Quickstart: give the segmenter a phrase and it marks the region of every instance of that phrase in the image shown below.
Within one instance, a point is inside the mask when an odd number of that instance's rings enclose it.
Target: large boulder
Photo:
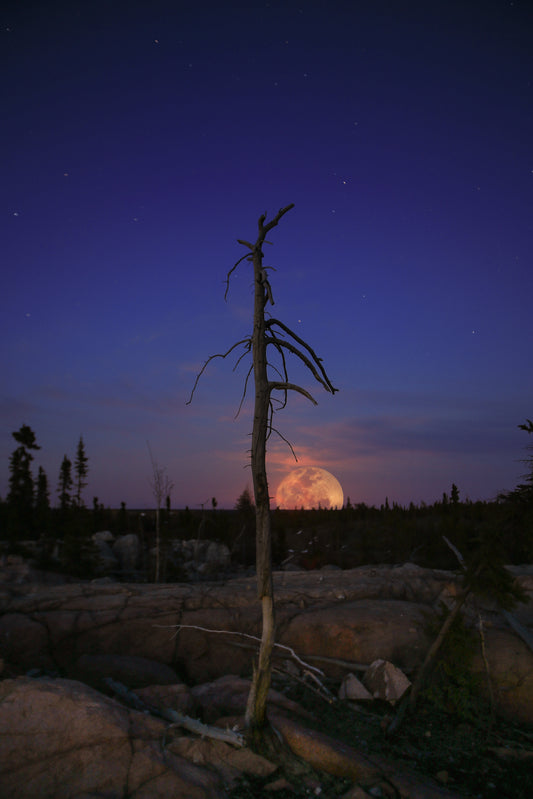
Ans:
[[[485,692],[488,701],[491,701],[487,683],[487,669],[491,682],[496,707],[507,719],[533,725],[533,654],[524,641],[509,629],[493,628],[485,631],[484,636],[485,653],[483,654],[480,647],[474,660],[473,669],[480,677],[479,683],[481,690]]]
[[[121,571],[126,574],[132,574],[137,568],[139,563],[141,548],[139,537],[133,533],[119,536],[112,545],[112,550],[119,563]]]
[[[116,584],[76,583],[54,586],[6,582],[0,589],[0,652],[12,674],[40,667],[76,677],[76,665],[83,655],[113,655],[141,657],[170,666],[186,683],[203,683],[231,673],[249,677],[261,630],[261,610],[253,577],[214,582],[161,584]],[[338,681],[379,659],[388,660],[412,677],[428,651],[427,618],[434,614],[442,598],[454,599],[456,574],[408,565],[401,567],[365,567],[346,571],[280,572],[274,575],[278,637],[275,655],[298,664],[294,654]],[[477,602],[484,618],[485,652],[493,680],[498,712],[533,723],[533,654],[509,626],[507,619],[493,607]],[[533,603],[521,605],[512,613],[527,631],[533,629]],[[516,576],[526,591],[533,593],[532,576],[518,572]],[[472,606],[467,614],[475,623],[478,611]],[[477,669],[485,668],[481,657]]]
[[[393,662],[406,671],[412,671],[421,660],[427,650],[429,642],[425,631],[425,620],[422,607],[418,604],[401,600],[380,600],[362,599],[329,604],[324,607],[311,607],[294,616],[283,630],[281,641],[291,645],[305,659],[305,655],[318,656],[326,655],[349,662],[370,665],[374,660],[381,658]]]
[[[186,735],[176,726],[146,713],[129,709],[76,681],[18,678],[0,683],[0,794],[3,799],[33,799],[38,796],[59,799],[78,799],[94,797],[145,799],[222,799],[243,773],[267,779],[264,795],[289,783],[279,778],[275,764],[243,747],[235,747],[222,740]],[[382,757],[365,754],[307,726],[308,714],[281,695],[273,691],[268,715],[279,736],[295,754],[321,772],[356,781],[350,797],[400,795],[406,799],[458,799],[420,775],[412,775]],[[219,709],[229,706],[243,714],[249,684],[234,677],[209,685],[202,696]],[[319,773],[310,781],[300,772],[299,781],[309,785],[309,794],[322,795]],[[220,723],[218,732],[224,734],[224,727]]]
[[[7,663],[16,668],[21,667],[25,669],[38,668],[48,670],[53,670],[56,664],[50,650],[50,642],[48,632],[45,625],[33,619],[25,613],[12,613],[8,612],[0,616],[0,650]]]
[[[224,544],[213,541],[211,541],[208,546],[205,556],[205,561],[216,569],[224,570],[229,567],[231,559],[230,551],[228,547]]]
[[[144,688],[137,688],[135,691],[136,695],[147,705],[163,710],[169,708],[176,711],[190,716],[196,712],[196,704],[192,695],[189,687],[179,681],[175,683],[167,685],[151,685]]]
[[[179,755],[161,749],[166,729],[164,722],[135,711],[129,711],[113,700],[80,683],[67,680],[35,680],[19,678],[0,682],[0,795],[5,799],[34,799],[38,797],[52,797],[56,799],[71,799],[82,796],[104,796],[114,799],[127,795],[133,799],[156,799],[171,796],[175,799],[222,799],[225,793],[216,774],[200,768]]]
[[[211,682],[192,687],[191,693],[195,703],[197,711],[205,722],[213,723],[222,716],[238,716],[244,714],[252,681],[229,674]],[[298,704],[271,687],[268,693],[268,701],[270,706],[279,711],[283,711],[291,715],[297,715],[302,718],[309,718],[309,714],[301,708]]]
[[[177,673],[168,665],[149,659],[132,655],[104,654],[85,654],[78,659],[75,669],[78,678],[100,689],[106,686],[105,679],[109,677],[126,685],[131,688],[139,688],[154,685],[167,685],[179,683]]]
[[[92,540],[97,552],[97,560],[96,564],[97,572],[101,574],[106,574],[117,570],[119,566],[119,560],[112,550],[111,546],[114,536],[108,531],[102,531],[92,535]]]
[[[231,553],[226,545],[218,542],[205,539],[173,539],[169,544],[167,555],[167,570],[173,567],[193,581],[210,577],[220,576],[226,573],[231,564]]]

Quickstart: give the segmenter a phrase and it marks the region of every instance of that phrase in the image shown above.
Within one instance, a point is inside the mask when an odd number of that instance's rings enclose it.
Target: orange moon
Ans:
[[[322,468],[311,466],[295,468],[281,481],[276,493],[276,502],[278,507],[284,509],[298,509],[303,508],[307,510],[315,508],[342,508],[344,499],[342,487],[337,479],[329,472]]]

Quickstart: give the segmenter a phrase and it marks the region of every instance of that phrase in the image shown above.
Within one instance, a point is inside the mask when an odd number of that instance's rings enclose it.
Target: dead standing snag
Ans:
[[[246,710],[247,741],[259,749],[267,728],[266,708],[268,691],[271,683],[272,653],[275,641],[275,619],[272,574],[270,505],[266,467],[266,443],[274,429],[272,425],[275,401],[280,409],[286,405],[289,391],[300,393],[316,405],[315,400],[307,390],[289,381],[286,358],[287,354],[295,355],[308,369],[316,381],[332,394],[336,391],[329,379],[320,359],[309,345],[282,322],[273,318],[264,318],[267,304],[275,304],[268,274],[269,267],[263,266],[263,247],[267,233],[275,227],[286,213],[294,207],[292,203],[281,209],[268,223],[264,213],[258,220],[258,235],[254,244],[239,238],[239,243],[248,248],[248,252],[237,261],[227,275],[225,298],[228,294],[230,277],[240,263],[245,260],[252,263],[254,272],[254,313],[252,334],[231,347],[225,353],[211,356],[203,366],[196,380],[189,402],[191,401],[199,379],[209,362],[216,357],[225,358],[239,346],[244,346],[244,351],[238,361],[252,350],[252,365],[245,382],[243,399],[245,395],[249,376],[253,371],[255,396],[251,457],[256,519],[256,561],[258,597],[262,606],[262,634],[260,648]],[[274,368],[268,358],[268,347],[276,351],[281,365],[275,369],[277,379],[270,379],[268,367]],[[273,392],[281,392],[281,397],[273,396]]]

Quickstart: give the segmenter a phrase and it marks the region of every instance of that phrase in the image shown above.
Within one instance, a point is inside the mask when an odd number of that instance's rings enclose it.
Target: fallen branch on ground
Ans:
[[[169,708],[158,708],[143,701],[133,692],[119,682],[108,677],[103,680],[112,690],[134,708],[142,712],[148,712],[153,715],[160,717],[174,725],[178,726],[203,737],[224,741],[238,747],[243,747],[245,743],[244,736],[234,730],[224,729],[206,724]]]

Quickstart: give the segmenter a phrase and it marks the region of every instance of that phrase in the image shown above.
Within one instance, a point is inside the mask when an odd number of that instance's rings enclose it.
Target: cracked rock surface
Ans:
[[[48,585],[27,583],[0,585],[0,654],[15,674],[38,668],[85,681],[87,663],[102,655],[141,658],[167,666],[188,684],[200,684],[230,673],[249,677],[255,644],[252,637],[260,635],[260,610],[253,577],[214,582],[161,584],[91,583]],[[391,662],[410,676],[420,664],[430,644],[426,631],[426,617],[443,601],[452,601],[457,588],[455,573],[408,565],[364,567],[350,570],[279,572],[274,575],[277,619],[277,641],[340,682],[354,666],[367,666],[378,658]],[[533,722],[533,653],[490,603],[479,604],[467,610],[475,626],[479,607],[483,615],[486,656],[496,685],[496,708],[524,722]],[[533,603],[519,606],[513,614],[527,631],[533,629]],[[513,567],[522,586],[533,596],[533,574]],[[290,652],[277,647],[277,655],[287,658]],[[481,654],[475,668],[484,671]],[[136,687],[152,680],[140,679]],[[146,670],[157,669],[145,663]]]
[[[176,799],[217,799],[224,795],[216,777],[185,759],[164,750],[165,723],[137,711],[129,710],[87,686],[71,680],[35,680],[25,677],[0,681],[0,745],[3,764],[0,768],[0,788],[3,797],[51,797],[55,798],[96,795],[112,798],[126,795],[135,799],[146,797],[172,797]]]

